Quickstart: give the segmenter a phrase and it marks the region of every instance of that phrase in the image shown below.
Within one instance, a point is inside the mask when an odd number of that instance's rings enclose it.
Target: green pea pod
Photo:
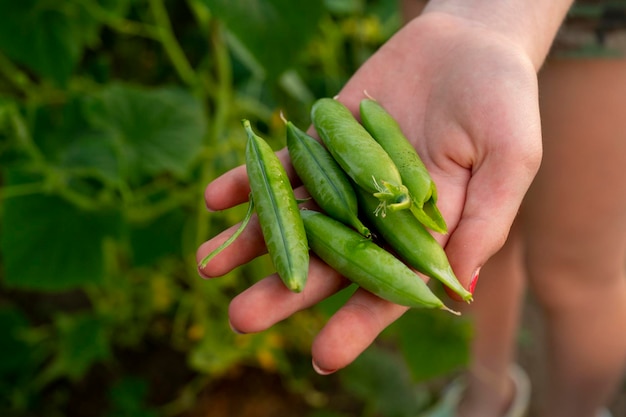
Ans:
[[[342,223],[314,210],[303,210],[302,215],[308,240],[311,250],[325,262],[344,276],[361,287],[384,299],[397,304],[417,308],[437,308],[451,311],[429,288],[419,276],[400,260],[370,240],[365,238],[357,232]]]
[[[358,217],[358,206],[355,191],[349,179],[341,168],[322,144],[290,122],[285,120],[287,135],[287,146],[294,169],[317,204],[332,217],[352,227],[366,237],[370,237],[370,231],[361,221]]]
[[[444,249],[417,219],[411,213],[406,211],[390,212],[384,219],[371,214],[371,210],[376,207],[377,203],[376,199],[361,190],[357,190],[357,196],[359,203],[364,209],[365,215],[375,229],[381,236],[407,264],[424,274],[439,281],[451,289],[464,300],[470,302],[473,298],[471,293],[461,285],[451,267]]]
[[[295,292],[300,292],[304,287],[308,273],[309,256],[307,240],[299,208],[287,175],[280,161],[266,141],[254,133],[248,120],[243,120],[243,124],[248,136],[245,159],[251,190],[263,236],[271,259],[281,279],[289,289]]]
[[[402,131],[398,123],[377,101],[368,98],[360,101],[360,113],[363,126],[389,155],[396,165],[400,173],[403,184],[407,187],[413,203],[410,208],[414,215],[427,227],[434,231],[441,233],[447,233],[447,225],[436,204],[437,200],[437,193],[436,186],[421,159]]]
[[[311,111],[311,116],[314,127],[332,156],[357,185],[377,197],[380,202],[375,213],[385,215],[386,209],[395,210],[410,209],[411,201],[408,190],[403,184],[399,171],[388,154],[372,137],[345,106],[337,100],[329,98],[320,98],[314,104]]]

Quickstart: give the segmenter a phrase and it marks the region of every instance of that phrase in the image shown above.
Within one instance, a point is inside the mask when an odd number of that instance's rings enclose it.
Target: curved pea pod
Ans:
[[[299,208],[287,175],[279,159],[265,140],[254,133],[248,120],[243,120],[243,124],[248,136],[245,155],[246,168],[249,179],[252,195],[264,239],[271,259],[278,274],[287,287],[294,292],[300,292],[304,287],[308,275],[309,253],[306,235]]]
[[[367,98],[360,101],[360,110],[361,120],[364,127],[389,155],[396,165],[400,173],[403,183],[407,187],[413,203],[410,208],[414,215],[427,227],[434,231],[441,233],[447,233],[447,226],[436,204],[437,200],[437,193],[436,186],[421,159],[415,149],[406,138],[397,122],[377,101]]]
[[[344,276],[361,287],[386,300],[397,304],[415,308],[437,308],[450,311],[417,274],[401,261],[390,253],[342,223],[314,210],[302,210],[302,216],[311,250],[325,262]]]
[[[370,237],[370,231],[361,221],[358,217],[358,206],[355,191],[349,179],[341,168],[322,144],[290,122],[286,120],[287,146],[294,169],[317,204],[332,217],[352,227],[366,237]]]
[[[393,161],[387,153],[354,117],[347,107],[337,100],[329,98],[320,98],[312,105],[311,116],[312,122],[317,132],[333,157],[353,181],[359,186],[378,198],[380,202],[376,212],[385,215],[387,208],[393,210],[410,209],[411,201],[408,190],[403,184],[400,174]]]
[[[439,281],[457,294],[464,300],[470,302],[473,298],[471,293],[461,285],[451,267],[444,249],[428,231],[411,213],[406,211],[390,212],[384,219],[371,214],[371,209],[377,206],[376,199],[364,192],[357,190],[358,201],[371,224],[378,233],[407,264],[424,274]]]

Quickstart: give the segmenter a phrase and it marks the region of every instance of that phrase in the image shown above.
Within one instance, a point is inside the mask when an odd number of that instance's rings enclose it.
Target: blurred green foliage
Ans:
[[[260,334],[238,336],[229,329],[227,311],[230,298],[273,270],[264,256],[219,279],[204,281],[197,276],[194,251],[205,240],[242,219],[245,206],[211,214],[203,206],[203,189],[212,178],[243,162],[245,136],[239,121],[248,117],[277,150],[284,145],[281,109],[297,124],[307,126],[309,108],[315,98],[334,95],[354,71],[400,26],[397,3],[391,0],[328,0],[321,2],[297,2],[286,0],[24,0],[0,0],[0,325],[0,414],[4,416],[192,416],[220,385],[251,368],[279,378],[282,387],[313,416],[413,416],[433,399],[424,383],[465,366],[471,329],[466,321],[431,312],[411,311],[385,332],[380,341],[343,372],[321,380],[311,371],[309,351],[313,337],[351,289]]]

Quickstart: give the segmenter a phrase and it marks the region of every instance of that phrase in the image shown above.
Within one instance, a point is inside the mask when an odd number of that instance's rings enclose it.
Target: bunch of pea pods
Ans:
[[[413,308],[437,308],[452,311],[434,293],[417,272],[439,281],[466,301],[471,302],[472,294],[461,285],[453,271],[443,248],[430,232],[447,233],[447,226],[437,206],[437,192],[435,184],[419,156],[402,132],[396,120],[374,99],[367,97],[360,102],[360,123],[338,99],[318,98],[311,110],[311,121],[321,141],[315,139],[286,119],[287,147],[294,168],[315,204],[315,209],[300,207],[302,201],[297,200],[283,165],[267,142],[254,132],[248,120],[242,121],[248,136],[245,160],[251,190],[248,214],[235,234],[200,262],[201,269],[223,249],[234,241],[247,225],[252,213],[256,212],[269,255],[276,270],[285,285],[294,292],[302,292],[307,282],[310,251],[358,286],[388,301]]]

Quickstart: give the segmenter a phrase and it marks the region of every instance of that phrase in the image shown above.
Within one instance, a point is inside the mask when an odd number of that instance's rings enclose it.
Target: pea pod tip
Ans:
[[[376,99],[372,96],[371,96],[367,90],[363,90],[363,93],[366,98],[362,100],[365,100],[370,99],[368,100],[376,101]]]
[[[303,291],[304,289],[304,284],[301,283],[296,281],[292,282],[290,282],[287,286],[289,290],[295,293],[299,293]]]
[[[462,299],[468,303],[469,304],[470,304],[474,301],[472,293],[469,292],[463,296]]]
[[[450,308],[445,305],[443,305],[440,309],[448,312],[452,314],[457,316],[461,316],[463,314],[459,311],[457,311]]]

